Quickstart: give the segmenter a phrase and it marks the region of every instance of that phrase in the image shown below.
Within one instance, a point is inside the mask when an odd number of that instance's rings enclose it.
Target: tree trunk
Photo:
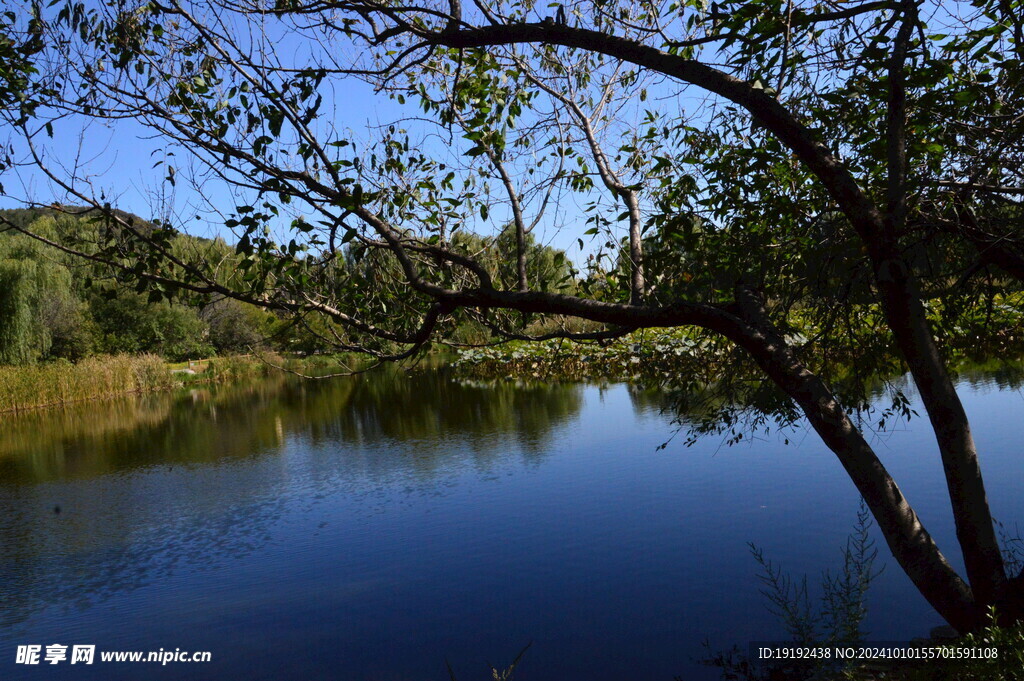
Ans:
[[[968,578],[977,602],[984,607],[1004,598],[1007,584],[1004,565],[988,503],[976,448],[965,411],[952,383],[933,337],[914,277],[893,247],[872,255],[876,281],[880,291],[883,310],[901,353],[907,362],[927,412],[938,443],[959,542],[963,553]]]
[[[949,564],[886,469],[823,381],[804,366],[792,350],[770,324],[762,308],[748,296],[740,296],[742,315],[755,329],[732,338],[750,353],[758,364],[784,392],[798,404],[817,433],[838,458],[870,509],[894,557],[918,589],[942,617],[959,631],[971,630],[981,623],[983,610],[969,588]]]
[[[629,213],[629,236],[631,287],[630,303],[634,305],[642,305],[645,297],[645,281],[643,261],[642,230],[641,215],[638,201],[635,192],[627,190],[621,194]]]

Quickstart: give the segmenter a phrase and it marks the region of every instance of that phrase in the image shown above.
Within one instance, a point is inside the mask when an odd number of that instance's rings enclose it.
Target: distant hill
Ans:
[[[0,209],[0,216],[6,219],[20,228],[25,228],[41,217],[50,217],[67,216],[86,220],[101,215],[94,209],[75,206],[62,206],[59,210],[51,207],[43,207],[8,209]],[[129,212],[115,209],[114,214],[119,218],[130,222],[137,229],[144,234],[156,228],[155,224],[151,221]],[[189,239],[201,244],[211,244],[214,240],[206,237],[187,235]],[[172,232],[176,235],[186,235],[186,233],[172,227]]]

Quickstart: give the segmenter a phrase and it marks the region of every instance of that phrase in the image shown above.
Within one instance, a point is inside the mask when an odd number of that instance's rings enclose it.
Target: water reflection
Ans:
[[[444,381],[431,371],[406,375],[384,370],[353,378],[307,383],[280,375],[255,384],[195,390],[178,394],[159,394],[80,405],[57,411],[43,411],[5,419],[0,428],[0,484],[28,484],[121,473],[157,465],[170,466],[240,458],[279,450],[289,439],[300,438],[316,446],[332,443],[365,446],[399,442],[416,443],[415,460],[400,458],[393,463],[429,473],[432,461],[466,454],[449,445],[457,439],[474,448],[473,455],[486,460],[508,450],[506,437],[537,456],[541,456],[548,433],[579,411],[582,388],[574,385],[522,385],[504,381],[488,385]]]
[[[778,636],[778,622],[764,609],[746,542],[757,542],[796,576],[833,566],[857,506],[856,492],[834,457],[811,435],[789,445],[771,437],[723,451],[717,438],[657,451],[673,430],[662,394],[619,384],[571,385],[453,382],[441,374],[381,374],[313,384],[280,376],[255,384],[143,397],[7,419],[0,426],[0,679],[40,676],[13,664],[15,644],[94,643],[120,651],[172,645],[215,651],[215,665],[160,673],[162,678],[333,679],[418,681],[448,678],[443,659],[452,659],[458,678],[476,678],[486,660],[506,661],[529,640],[535,640],[522,673],[534,679],[710,678],[692,663],[706,637],[718,648]],[[1024,400],[1004,391],[1021,386],[1021,373],[963,371],[961,392],[978,428],[994,512],[1002,519],[1024,518],[1018,448]],[[943,547],[956,546],[934,434],[917,418],[876,447]],[[876,585],[879,602],[900,602],[899,612],[873,608],[869,627],[878,640],[926,633],[936,617],[899,570],[888,569]],[[112,666],[47,668],[46,678],[103,679],[138,678],[138,669]]]
[[[534,386],[463,384],[441,380],[432,372],[404,375],[393,371],[367,374],[354,379],[306,382],[279,376],[254,384],[127,398],[6,419],[0,429],[0,626],[9,626],[52,604],[84,605],[164,579],[178,571],[192,572],[226,557],[247,555],[267,541],[293,488],[297,471],[318,491],[348,489],[354,494],[370,493],[384,481],[399,479],[426,487],[438,476],[461,467],[486,468],[515,453],[531,462],[541,460],[550,431],[579,412],[582,388],[570,385]]]
[[[982,364],[972,364],[961,369],[958,376],[960,385],[969,385],[972,389],[987,388],[993,388],[999,390],[1012,390],[1019,391],[1024,385],[1024,363],[1017,361],[993,361]]]

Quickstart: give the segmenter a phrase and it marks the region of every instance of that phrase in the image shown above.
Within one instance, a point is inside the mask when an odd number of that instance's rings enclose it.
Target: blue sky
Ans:
[[[229,212],[236,203],[226,185],[213,183],[206,186],[206,199],[201,198],[186,182],[176,182],[172,188],[166,181],[166,164],[184,165],[188,154],[180,150],[172,150],[173,157],[168,157],[166,140],[154,135],[152,130],[134,120],[106,121],[76,117],[63,119],[52,124],[53,138],[49,139],[41,128],[36,137],[47,163],[58,169],[77,169],[86,182],[79,182],[80,187],[90,183],[95,194],[104,196],[119,208],[146,218],[160,217],[161,206],[172,208],[183,229],[200,236],[222,236],[232,239],[221,218],[210,212],[210,203],[224,212]],[[336,109],[344,116],[336,124],[357,131],[381,125],[402,115],[402,107],[385,96],[375,95],[369,85],[351,78],[345,82],[343,104]],[[8,170],[0,178],[6,191],[0,197],[0,208],[14,208],[24,206],[24,200],[45,203],[68,201],[64,189],[52,182],[38,169],[29,164]],[[25,141],[14,138],[13,143],[18,157],[27,160],[28,153]]]
[[[176,226],[197,236],[234,238],[222,223],[236,205],[252,203],[250,199],[233,196],[228,184],[212,180],[204,185],[202,195],[181,178],[188,173],[188,152],[166,148],[166,141],[135,120],[90,120],[69,116],[52,122],[52,140],[43,130],[41,122],[36,124],[35,140],[45,161],[62,175],[78,177],[76,186],[125,210],[147,218],[169,219]],[[403,107],[386,95],[375,93],[369,84],[353,78],[323,84],[324,106],[331,124],[345,137],[369,142],[375,128],[407,117],[424,115],[412,100]],[[581,225],[581,212],[576,205],[590,198],[576,194],[562,203],[560,215],[549,209],[535,231],[538,241],[563,249],[578,265],[598,244],[585,235],[582,253],[577,239],[587,227]],[[28,162],[0,175],[7,195],[0,195],[0,207],[18,207],[27,202],[80,204]],[[269,20],[250,35],[243,31],[243,41],[268,41],[293,64],[306,64],[301,60],[310,48],[293,38],[280,38],[280,29]],[[463,151],[434,135],[419,144],[431,147],[427,152],[441,158]],[[478,231],[497,228],[509,218],[496,208],[487,224],[466,225],[467,229]],[[16,155],[23,160],[28,156],[24,140],[13,139]],[[178,179],[172,187],[166,180],[168,164],[176,166]],[[345,53],[346,45],[338,46],[339,55]]]
[[[103,197],[117,207],[147,218],[169,219],[176,226],[197,236],[235,238],[222,224],[236,205],[254,203],[250,198],[234,196],[228,184],[213,179],[205,183],[202,195],[181,178],[188,175],[188,152],[165,148],[165,141],[135,120],[102,121],[65,118],[53,122],[53,139],[49,139],[39,126],[35,139],[41,143],[46,162],[75,171],[80,177],[79,186],[90,185],[85,193]],[[384,95],[373,92],[371,86],[355,77],[323,84],[324,113],[341,136],[367,142],[373,138],[374,129],[405,117],[424,115],[412,100],[404,107]],[[606,239],[582,235],[589,225],[582,224],[582,203],[601,195],[605,205],[611,203],[604,191],[587,194],[569,193],[556,211],[549,209],[535,231],[538,241],[564,250],[578,265]],[[0,197],[0,207],[17,207],[25,199],[45,204],[52,202],[77,203],[28,164],[8,171],[0,177],[8,195]],[[652,96],[642,105],[636,96],[618,118],[616,129],[628,134],[638,126],[644,108],[659,108],[679,115],[685,106],[700,117],[706,115],[708,102],[700,95],[686,100],[678,94],[676,84],[648,85]],[[251,32],[241,31],[243,41],[271,44],[292,65],[307,65],[303,57],[317,48],[294,38],[284,38],[279,26],[269,19]],[[465,151],[429,134],[423,142],[412,140],[440,159]],[[505,210],[495,209],[489,221],[466,225],[469,230],[484,232],[499,228],[508,218]],[[336,49],[342,60],[362,57],[351,53],[351,45],[339,44]],[[172,186],[166,180],[168,164],[176,167],[179,180]],[[611,220],[622,210],[610,204],[604,214]],[[24,143],[14,144],[19,156],[25,157],[26,149]],[[607,146],[618,146],[614,135]],[[282,218],[282,229],[289,221]],[[583,250],[577,240],[582,236]]]

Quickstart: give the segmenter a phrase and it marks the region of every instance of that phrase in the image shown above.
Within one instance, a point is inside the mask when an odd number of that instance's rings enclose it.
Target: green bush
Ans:
[[[214,354],[214,348],[209,339],[209,328],[194,309],[165,302],[150,303],[141,295],[123,293],[111,300],[96,295],[92,301],[92,314],[102,335],[101,348],[106,353],[155,353],[170,361],[176,361],[208,357]]]
[[[897,681],[1024,681],[1024,622],[1008,627],[998,626],[995,609],[989,611],[989,626],[947,644],[955,651],[976,650],[981,657],[970,659],[941,659],[918,664],[906,664],[890,671],[888,678]],[[986,651],[995,651],[995,657],[985,659]],[[851,674],[848,678],[852,680],[870,678]]]

